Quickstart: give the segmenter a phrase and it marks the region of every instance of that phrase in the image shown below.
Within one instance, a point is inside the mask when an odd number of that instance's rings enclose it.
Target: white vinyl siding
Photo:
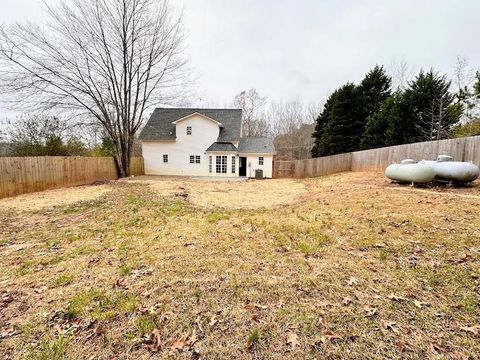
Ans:
[[[259,169],[263,170],[263,176],[267,178],[272,178],[273,156],[271,155],[251,155],[245,154],[247,158],[247,177],[253,178],[255,175],[255,170]],[[263,165],[259,165],[259,157],[263,157]],[[243,154],[239,154],[239,156],[243,156]]]
[[[201,159],[200,155],[190,155],[189,158],[189,163],[192,164],[199,164],[201,163]]]
[[[146,174],[157,175],[204,176],[208,176],[208,154],[204,152],[218,139],[220,128],[217,124],[200,116],[195,115],[176,124],[176,139],[165,141],[142,141],[142,149],[144,156]],[[200,164],[194,165],[190,164],[189,155],[200,155]],[[192,135],[186,135],[186,126],[192,126]],[[162,162],[162,154],[168,154],[168,164]]]

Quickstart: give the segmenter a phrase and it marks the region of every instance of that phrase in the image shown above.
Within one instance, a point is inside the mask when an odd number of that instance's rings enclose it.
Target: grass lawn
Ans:
[[[379,173],[347,173],[299,181],[285,179],[228,183],[175,179],[149,178],[52,191],[0,200],[0,355],[7,359],[95,359],[203,358],[312,359],[417,358],[476,359],[480,351],[480,185],[458,189],[401,187],[390,183]]]

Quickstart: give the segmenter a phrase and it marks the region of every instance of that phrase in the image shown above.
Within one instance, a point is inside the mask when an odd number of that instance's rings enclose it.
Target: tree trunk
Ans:
[[[133,141],[131,136],[128,140],[120,139],[121,144],[114,145],[114,158],[117,166],[118,174],[120,178],[129,177],[131,174],[130,167],[132,151]]]

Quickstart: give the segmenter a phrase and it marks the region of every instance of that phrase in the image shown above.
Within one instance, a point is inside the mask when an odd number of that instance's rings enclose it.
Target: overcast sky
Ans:
[[[451,73],[458,56],[466,57],[472,67],[480,68],[480,49],[478,45],[480,4],[480,0],[414,0],[382,1],[342,0],[178,0],[172,2],[185,10],[184,24],[187,36],[187,53],[198,80],[196,105],[224,106],[231,102],[234,95],[242,90],[254,87],[263,95],[275,100],[290,100],[299,99],[305,102],[320,102],[334,89],[348,81],[359,81],[368,70],[378,63],[389,67],[393,60],[404,60],[415,70],[433,68],[442,72]],[[43,21],[41,0],[0,0],[0,22],[5,23],[28,20]]]

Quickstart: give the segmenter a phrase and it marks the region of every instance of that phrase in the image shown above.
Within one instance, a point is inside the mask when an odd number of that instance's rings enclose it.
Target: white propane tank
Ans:
[[[388,179],[394,180],[400,183],[405,183],[424,184],[430,182],[434,179],[435,175],[434,171],[433,166],[428,164],[414,163],[409,162],[403,163],[399,164],[395,164],[389,165],[386,169],[385,174]],[[410,158],[405,160],[411,160]]]
[[[433,166],[435,174],[435,179],[442,181],[450,181],[458,183],[465,183],[473,181],[477,179],[480,174],[480,170],[478,166],[470,162],[455,162],[451,156],[445,155],[441,155],[437,157],[437,161],[423,160],[419,162],[420,164],[431,165]]]

